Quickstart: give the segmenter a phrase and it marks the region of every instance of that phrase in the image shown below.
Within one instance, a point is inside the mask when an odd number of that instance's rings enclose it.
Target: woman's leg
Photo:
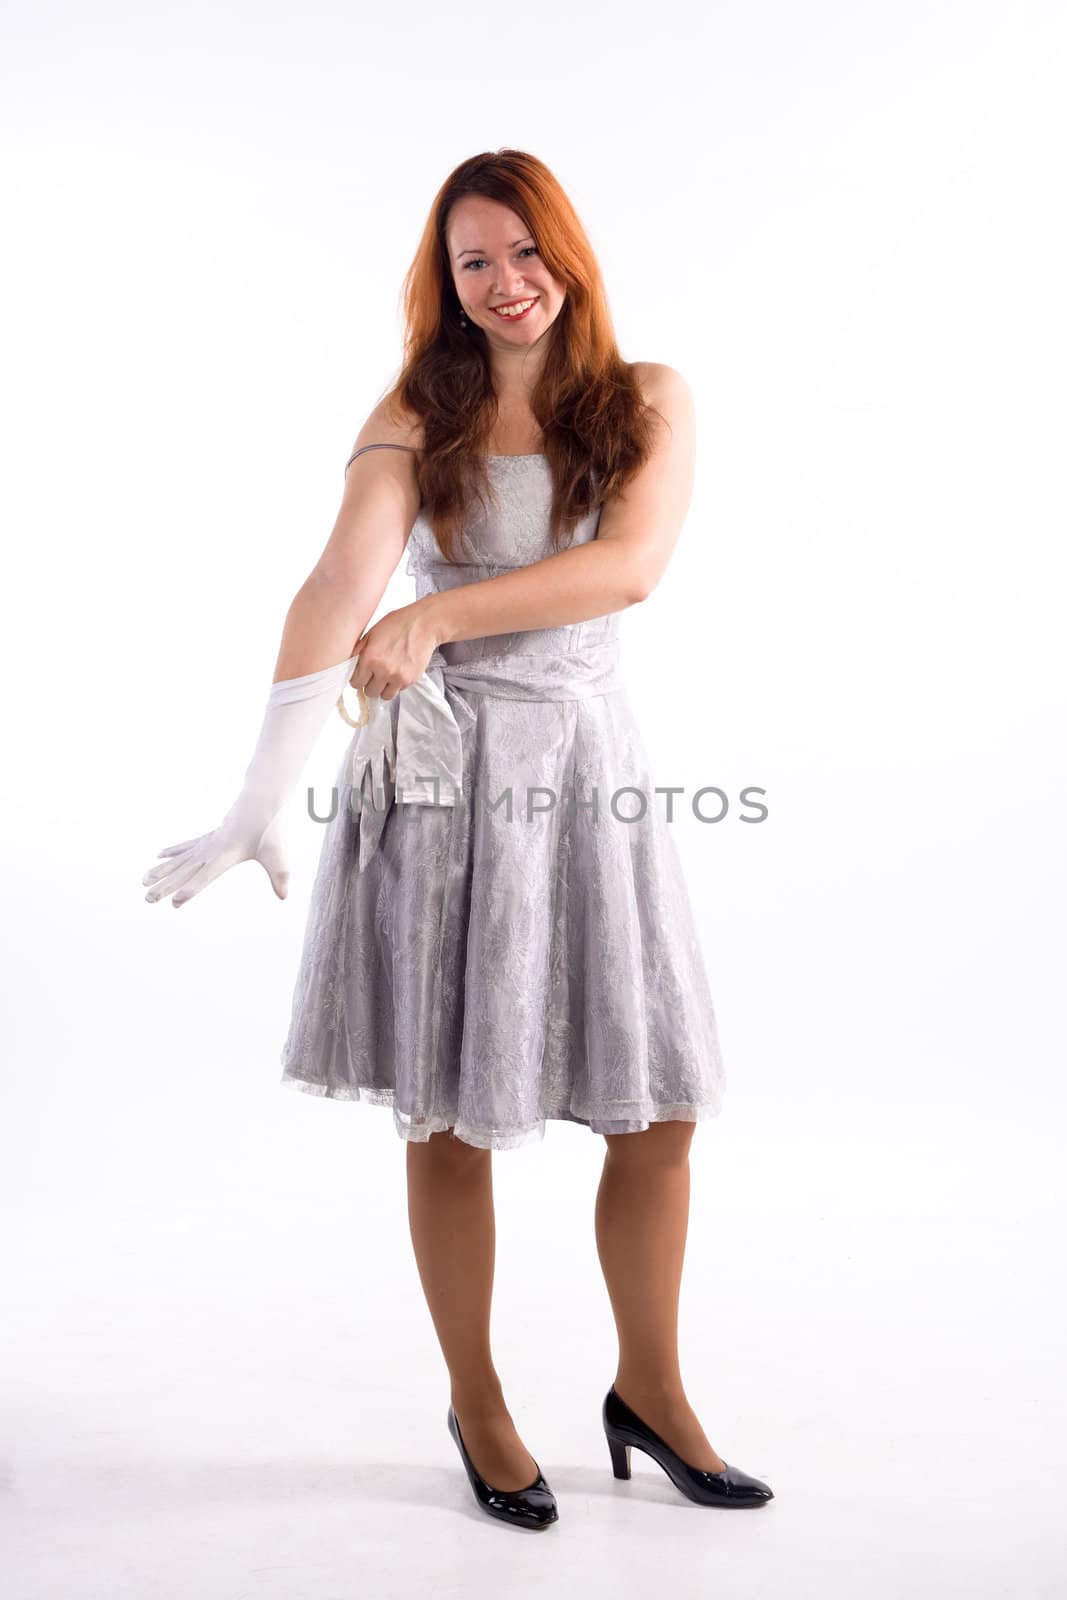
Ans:
[[[507,1491],[528,1486],[537,1475],[537,1462],[522,1443],[507,1408],[490,1349],[490,1317],[495,1248],[495,1220],[492,1189],[492,1152],[455,1139],[450,1130],[432,1135],[426,1142],[407,1142],[407,1172],[409,1223],[420,1279],[451,1380],[451,1401],[469,1457],[480,1474],[493,1487]]]
[[[690,1177],[688,1157],[695,1123],[674,1121],[651,1124],[644,1132],[605,1136],[607,1151],[595,1209],[597,1247],[617,1327],[619,1355],[615,1387],[621,1398],[689,1464],[707,1471],[722,1471],[726,1464],[710,1444],[684,1393],[677,1344],[678,1305],[689,1212]]]

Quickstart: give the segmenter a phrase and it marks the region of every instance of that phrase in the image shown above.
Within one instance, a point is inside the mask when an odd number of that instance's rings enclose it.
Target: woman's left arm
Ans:
[[[369,639],[368,652],[388,655],[391,627],[424,629],[433,649],[440,643],[583,622],[627,607],[646,598],[663,576],[684,524],[692,494],[695,463],[695,420],[693,398],[685,378],[669,365],[647,364],[643,375],[644,395],[666,421],[656,424],[656,440],[649,459],[621,493],[603,506],[595,539],[510,572],[428,595],[385,616],[356,643],[354,654]]]

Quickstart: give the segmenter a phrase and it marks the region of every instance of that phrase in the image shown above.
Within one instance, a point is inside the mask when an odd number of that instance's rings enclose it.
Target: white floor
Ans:
[[[1043,1194],[1041,1149],[1025,1169],[995,1129],[949,1154],[951,1133],[797,1146],[786,1123],[743,1107],[697,1131],[682,1318],[683,1373],[709,1437],[725,1458],[772,1483],[771,1505],[733,1513],[690,1505],[638,1451],[629,1483],[612,1478],[598,1410],[614,1369],[613,1328],[595,1253],[591,1212],[602,1147],[584,1130],[552,1124],[544,1145],[494,1158],[498,1235],[493,1344],[513,1416],[559,1498],[560,1522],[534,1537],[494,1524],[477,1509],[446,1425],[447,1381],[409,1248],[401,1147],[384,1108],[328,1105],[281,1092],[247,1124],[176,1140],[157,1126],[161,1194],[147,1177],[152,1162],[84,1152],[79,1197],[61,1208],[46,1184],[9,1209],[4,1289],[3,1591],[8,1600],[234,1600],[303,1597],[593,1594],[754,1597],[1051,1597],[1067,1590],[1061,1523],[1062,1315],[1055,1284],[1060,1252]],[[173,1188],[175,1160],[187,1168],[185,1192]]]

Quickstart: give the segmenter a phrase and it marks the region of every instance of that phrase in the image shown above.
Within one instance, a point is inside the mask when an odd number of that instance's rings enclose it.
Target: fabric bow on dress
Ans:
[[[468,654],[465,641],[448,642],[453,659],[438,649],[421,677],[388,702],[366,696],[370,709],[368,723],[359,728],[352,747],[350,772],[353,790],[361,796],[359,819],[359,872],[374,855],[392,802],[385,793],[387,782],[396,782],[395,801],[452,807],[463,795],[462,724],[473,724],[477,716],[464,695],[489,695],[506,699],[565,703],[614,692],[622,687],[619,638],[563,650],[534,648],[522,633],[490,654]],[[364,787],[368,772],[372,775],[369,796]],[[482,649],[483,641],[473,641],[474,651]]]
[[[444,690],[444,668],[432,661],[418,680],[397,693],[395,714],[392,702],[368,695],[369,720],[358,729],[347,760],[353,794],[359,796],[359,851],[358,869],[361,873],[376,851],[390,806],[395,803],[452,807],[462,793],[463,777],[462,741],[459,724]],[[387,793],[387,784],[396,785],[392,799]],[[369,794],[365,782],[370,773]]]

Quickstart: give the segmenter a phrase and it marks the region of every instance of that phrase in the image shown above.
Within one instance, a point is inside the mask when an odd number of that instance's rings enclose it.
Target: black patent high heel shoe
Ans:
[[[602,1408],[603,1425],[608,1442],[614,1476],[618,1479],[630,1479],[630,1449],[635,1445],[657,1462],[680,1491],[699,1504],[741,1508],[764,1504],[775,1497],[768,1485],[727,1463],[723,1472],[712,1472],[690,1466],[626,1404],[612,1385],[606,1396]]]
[[[555,1498],[538,1466],[538,1476],[529,1486],[511,1491],[495,1489],[485,1482],[474,1466],[466,1450],[453,1409],[450,1404],[447,1420],[449,1430],[457,1445],[478,1504],[488,1514],[517,1527],[535,1529],[547,1527],[558,1520],[558,1510]]]

